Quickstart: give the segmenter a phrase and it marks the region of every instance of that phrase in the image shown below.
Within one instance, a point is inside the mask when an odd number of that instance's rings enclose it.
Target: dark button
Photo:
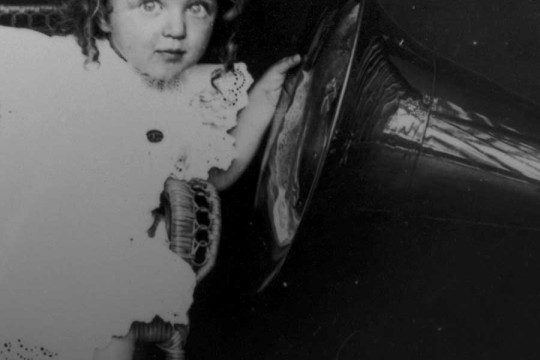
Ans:
[[[152,143],[157,143],[162,141],[164,137],[164,135],[161,131],[157,130],[149,130],[146,134],[148,140]]]

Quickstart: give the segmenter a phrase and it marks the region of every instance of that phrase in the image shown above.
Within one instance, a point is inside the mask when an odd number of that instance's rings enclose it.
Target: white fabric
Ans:
[[[112,336],[126,334],[132,321],[150,321],[157,315],[173,323],[188,323],[187,312],[191,303],[195,277],[189,265],[168,250],[164,226],[159,227],[156,238],[149,239],[145,232],[152,224],[151,210],[159,205],[159,196],[166,178],[171,175],[186,179],[193,177],[206,178],[212,165],[227,169],[235,155],[233,140],[226,132],[236,125],[236,113],[247,101],[246,91],[252,81],[242,64],[235,65],[237,76],[226,75],[216,83],[218,91],[209,83],[214,66],[201,66],[193,69],[179,90],[164,92],[151,89],[104,43],[100,44],[101,67],[84,71],[81,52],[72,38],[49,38],[35,32],[0,27],[0,360],[20,359],[18,353],[29,359],[91,360],[94,348],[106,346]],[[165,137],[161,143],[150,143],[146,137],[147,130],[161,130]],[[233,103],[227,95],[232,91],[240,94]],[[238,77],[246,79],[244,87],[238,88]],[[205,108],[203,99],[211,99]]]

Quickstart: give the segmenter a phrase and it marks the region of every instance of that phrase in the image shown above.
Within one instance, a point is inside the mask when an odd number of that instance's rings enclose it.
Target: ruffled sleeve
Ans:
[[[228,133],[237,125],[238,112],[248,104],[248,91],[253,82],[253,80],[244,63],[236,63],[231,71],[223,72],[219,69],[206,72],[204,75],[206,86],[190,95],[189,106],[195,115],[198,125],[190,136],[189,145],[185,153],[176,163],[174,176],[180,179],[188,180],[194,178],[207,179],[209,171],[213,168],[227,170],[237,155],[234,144],[236,139]]]

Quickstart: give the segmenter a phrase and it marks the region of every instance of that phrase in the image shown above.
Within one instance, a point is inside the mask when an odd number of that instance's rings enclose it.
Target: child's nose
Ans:
[[[168,37],[181,38],[185,37],[186,33],[186,24],[184,15],[182,11],[175,10],[177,11],[170,11],[166,19],[166,22],[163,29],[163,35]]]

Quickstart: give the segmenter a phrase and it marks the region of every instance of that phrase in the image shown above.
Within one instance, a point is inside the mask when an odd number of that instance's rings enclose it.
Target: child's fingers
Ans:
[[[300,55],[298,54],[292,56],[286,57],[277,62],[273,67],[272,70],[282,75],[284,75],[291,69],[296,66],[300,63],[302,59]]]
[[[287,72],[299,64],[302,59],[300,55],[295,55],[283,58],[270,67],[262,78],[257,83],[253,89],[252,94],[256,93],[259,91],[272,94],[272,102],[276,102],[282,89],[283,84],[286,78]]]

